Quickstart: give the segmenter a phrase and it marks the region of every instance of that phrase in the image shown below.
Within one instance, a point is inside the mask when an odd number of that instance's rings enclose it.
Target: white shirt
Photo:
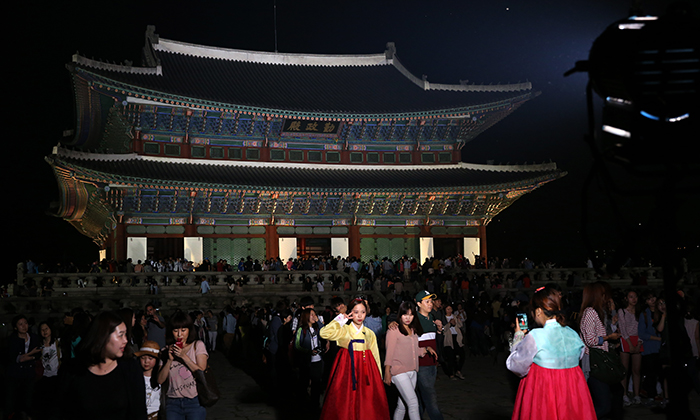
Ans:
[[[151,386],[151,377],[144,376],[146,393],[146,398],[147,414],[151,414],[159,411],[160,406],[161,386],[154,390]]]
[[[309,330],[309,331],[311,335],[311,343],[312,349],[320,349],[320,344],[318,338],[318,334],[312,326]],[[316,354],[311,356],[311,363],[321,361],[322,358],[320,353]]]
[[[456,335],[457,333],[457,331],[455,327],[450,324],[450,332],[452,335]],[[451,316],[446,316],[446,320],[448,324],[449,324],[452,319],[454,319],[454,315],[449,315]]]
[[[51,377],[56,376],[58,372],[59,364],[57,348],[56,341],[54,343],[42,349],[42,364],[44,368],[43,376],[47,377]]]

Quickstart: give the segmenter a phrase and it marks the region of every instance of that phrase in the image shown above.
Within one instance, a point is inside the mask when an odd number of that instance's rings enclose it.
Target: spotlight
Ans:
[[[598,37],[591,48],[588,61],[577,65],[577,69],[588,71],[592,87],[604,100],[601,143],[601,150],[607,158],[642,168],[650,169],[657,165],[698,163],[697,154],[693,152],[700,136],[698,120],[700,81],[700,21],[683,8],[676,8],[664,16],[632,16],[612,24]]]

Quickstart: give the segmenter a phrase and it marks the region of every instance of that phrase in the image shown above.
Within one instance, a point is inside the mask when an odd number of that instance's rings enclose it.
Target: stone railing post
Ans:
[[[356,291],[357,289],[357,273],[351,268],[349,271],[348,276],[350,280],[351,285],[351,289],[352,291]]]
[[[210,282],[210,286],[212,286],[216,284],[227,284],[227,279],[228,275],[222,272],[221,273],[217,273],[217,274],[214,278],[217,280]]]

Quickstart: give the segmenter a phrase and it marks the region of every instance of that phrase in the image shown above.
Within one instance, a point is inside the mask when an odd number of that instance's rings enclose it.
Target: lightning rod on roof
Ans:
[[[274,38],[275,50],[276,54],[278,52],[277,39],[277,28],[276,9],[276,0],[274,0],[273,5],[274,5],[273,9],[274,29]]]

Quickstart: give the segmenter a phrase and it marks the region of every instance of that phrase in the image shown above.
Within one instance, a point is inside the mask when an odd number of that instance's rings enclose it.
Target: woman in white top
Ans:
[[[46,321],[39,323],[39,329],[42,339],[42,352],[43,378],[52,378],[57,376],[60,363],[60,340],[54,337],[53,338],[52,330]]]
[[[160,365],[160,358],[159,360],[160,349],[158,343],[151,341],[145,341],[138,352],[134,353],[139,360],[143,371],[146,393],[146,403],[148,416],[147,420],[157,420],[159,417],[159,412],[161,404],[161,384],[158,380]]]
[[[51,328],[45,320],[39,324],[39,330],[42,341],[41,354],[41,359],[43,370],[43,375],[36,384],[35,391],[34,407],[36,411],[34,413],[37,418],[48,418],[49,413],[56,409],[59,380],[57,375],[61,360],[61,355],[60,340],[54,337]]]

